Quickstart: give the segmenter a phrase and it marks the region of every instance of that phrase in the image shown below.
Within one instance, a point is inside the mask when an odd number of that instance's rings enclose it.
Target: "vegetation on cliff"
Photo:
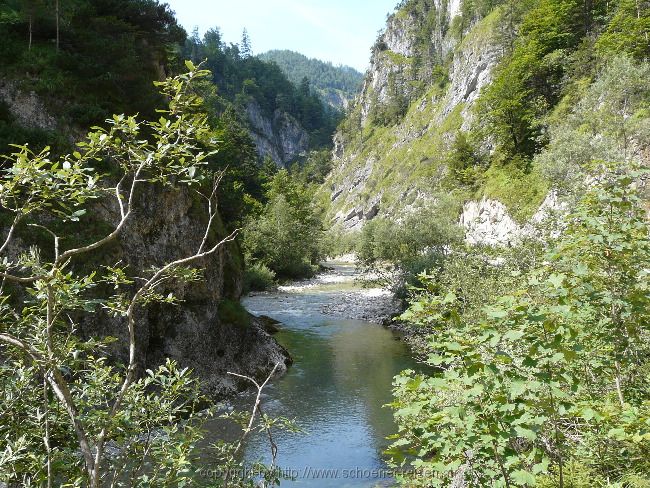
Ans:
[[[648,4],[631,1],[508,1],[462,2],[459,15],[449,19],[445,1],[409,0],[388,21],[387,30],[380,37],[373,51],[373,63],[363,95],[340,127],[338,138],[341,148],[328,184],[345,191],[332,202],[329,215],[341,223],[352,208],[365,209],[374,198],[381,197],[381,213],[393,218],[419,194],[433,194],[451,189],[462,199],[492,198],[505,203],[513,216],[521,223],[532,216],[544,199],[551,184],[546,166],[552,156],[545,155],[566,126],[564,116],[594,101],[591,88],[610,76],[614,57],[626,57],[641,70],[647,65]],[[629,102],[624,109],[609,107],[625,114],[619,122],[612,116],[602,120],[610,128],[598,127],[593,130],[612,133],[621,121],[643,120],[648,100],[630,90],[620,91]],[[355,174],[363,174],[362,183],[349,193],[345,184]],[[637,152],[623,157],[639,161],[643,143],[637,142]],[[643,131],[636,124],[634,140],[643,141]],[[602,91],[606,106],[617,103]],[[590,114],[586,123],[597,120],[598,115]],[[578,130],[586,140],[587,131]]]
[[[366,150],[375,157],[369,188],[382,189],[392,210],[398,210],[380,171],[399,172],[392,154],[407,148],[400,163],[419,172],[433,162],[437,169],[426,171],[427,190],[413,178],[413,188],[433,197],[420,203],[422,208],[434,208],[440,199],[436,192],[445,187],[462,199],[487,196],[504,202],[520,221],[528,220],[552,187],[572,209],[546,231],[538,226],[518,239],[517,249],[466,247],[448,240],[437,260],[426,263],[426,272],[419,275],[402,319],[419,331],[414,344],[435,370],[428,376],[409,371],[395,379],[395,416],[400,428],[390,452],[396,466],[409,466],[415,470],[401,481],[408,486],[446,486],[463,481],[467,486],[648,486],[648,346],[650,338],[646,315],[650,305],[644,270],[648,267],[647,166],[650,95],[648,88],[648,42],[650,6],[643,2],[619,2],[537,0],[525,2],[465,2],[461,10],[466,19],[456,20],[449,33],[463,36],[459,51],[490,25],[492,44],[501,51],[500,59],[469,113],[440,139],[438,127],[405,143],[399,141],[436,97],[445,107],[445,88],[416,97],[392,118],[376,118],[370,109],[368,120],[355,128],[350,119],[342,125],[345,141],[363,157]],[[401,222],[381,243],[397,242],[415,227],[404,215],[418,215],[411,210],[399,215]],[[404,2],[401,16],[415,15],[427,2]],[[418,149],[428,143],[444,154],[427,157]],[[362,237],[385,225],[376,219],[363,228]],[[387,258],[408,271],[403,253]],[[379,145],[390,149],[385,157],[371,149]],[[429,219],[431,229],[445,220]],[[452,69],[451,60],[439,66]]]
[[[252,56],[248,47],[248,51],[237,44],[226,44],[221,38],[221,34],[218,28],[208,30],[201,40],[196,32],[186,40],[184,51],[185,56],[197,63],[207,58],[207,67],[213,72],[213,81],[219,88],[219,94],[232,103],[243,112],[252,99],[259,105],[266,116],[272,118],[276,110],[289,114],[295,118],[309,133],[311,150],[330,146],[332,135],[340,119],[340,114],[327,108],[310,85],[309,81],[296,84],[291,81],[278,65],[261,57]]]
[[[272,122],[276,113],[288,114],[301,130],[306,130],[314,153],[301,155],[296,170],[301,166],[318,170],[314,164],[331,145],[331,137],[341,115],[327,108],[308,84],[293,85],[277,65],[253,57],[248,38],[237,44],[225,44],[217,28],[208,31],[202,39],[195,33],[188,37],[167,5],[154,0],[137,0],[86,2],[62,2],[58,10],[47,2],[16,1],[4,2],[0,7],[0,32],[5,40],[0,51],[2,63],[0,86],[0,152],[7,152],[10,144],[26,142],[33,148],[49,146],[55,155],[71,150],[73,135],[81,132],[81,127],[100,124],[114,113],[136,113],[152,118],[162,98],[150,82],[180,69],[182,59],[187,58],[199,63],[205,60],[212,79],[199,80],[193,85],[204,101],[202,109],[207,112],[212,138],[221,141],[219,151],[209,154],[207,161],[212,171],[226,170],[219,188],[221,220],[230,231],[248,222],[247,229],[251,229],[265,206],[271,205],[274,195],[268,188],[278,170],[276,163],[260,162],[247,112],[249,105],[259,107],[262,116]],[[45,127],[34,116],[34,112],[43,112],[48,121]],[[33,107],[28,107],[22,101],[33,90]],[[308,257],[300,255],[301,260],[313,261],[313,253]],[[273,264],[281,276],[285,273]],[[302,241],[291,234],[295,243]],[[300,263],[296,269],[307,269]],[[250,246],[251,237],[244,241]],[[258,261],[249,259],[251,265]]]

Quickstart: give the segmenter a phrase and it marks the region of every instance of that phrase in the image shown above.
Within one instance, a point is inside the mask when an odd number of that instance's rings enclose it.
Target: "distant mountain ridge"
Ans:
[[[345,109],[349,103],[353,100],[360,90],[364,75],[350,66],[335,66],[330,62],[325,62],[314,58],[310,58],[297,52],[289,50],[272,50],[257,56],[262,60],[276,63],[289,79],[293,83],[298,87],[306,77],[311,86],[327,104],[339,110]]]

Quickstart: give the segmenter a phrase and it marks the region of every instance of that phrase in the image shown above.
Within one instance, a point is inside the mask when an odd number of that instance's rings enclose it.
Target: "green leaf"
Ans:
[[[511,341],[516,341],[520,339],[524,336],[524,332],[517,330],[508,330],[503,336],[504,339]]]
[[[566,277],[564,274],[552,274],[548,279],[547,281],[552,284],[555,288],[560,288],[562,285]]]
[[[536,484],[536,479],[534,475],[527,471],[521,470],[516,470],[511,475],[512,479],[517,483],[521,485],[527,486],[528,485],[532,486]]]

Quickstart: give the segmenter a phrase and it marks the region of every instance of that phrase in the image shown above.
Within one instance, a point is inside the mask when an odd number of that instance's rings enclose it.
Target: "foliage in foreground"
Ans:
[[[390,451],[395,464],[429,469],[436,476],[404,478],[408,486],[447,486],[453,478],[463,478],[472,486],[647,486],[650,470],[650,330],[648,324],[650,309],[650,238],[644,205],[639,196],[639,185],[646,182],[647,172],[613,165],[594,174],[593,182],[575,211],[566,218],[567,230],[547,254],[544,261],[513,281],[510,289],[481,311],[478,307],[490,290],[486,285],[482,301],[474,290],[470,294],[471,308],[464,308],[467,288],[477,283],[454,281],[444,288],[434,284],[415,299],[403,318],[429,330],[428,362],[437,371],[429,376],[407,372],[395,378],[393,407],[400,431]]]
[[[212,175],[212,185],[202,184],[210,175],[200,171],[210,153],[200,149],[210,145],[210,129],[205,115],[197,112],[203,102],[193,94],[192,82],[210,74],[187,63],[189,72],[158,84],[170,103],[157,122],[142,122],[133,117],[115,116],[108,121],[109,129],[94,128],[78,151],[51,161],[47,148],[38,154],[20,145],[2,170],[0,195],[3,216],[10,216],[0,247],[0,358],[0,412],[0,480],[12,486],[170,486],[239,486],[252,484],[236,459],[241,444],[224,443],[214,447],[213,459],[227,474],[209,481],[199,477],[197,442],[202,438],[201,421],[210,411],[200,411],[206,404],[191,373],[170,361],[141,377],[137,377],[136,330],[141,312],[153,303],[178,304],[178,300],[166,288],[170,283],[200,280],[200,270],[191,267],[197,260],[211,256],[234,238],[235,234],[220,238],[214,228],[218,221],[216,193],[220,175]],[[191,256],[180,256],[136,277],[119,264],[89,271],[77,266],[81,258],[107,246],[124,230],[136,208],[134,195],[151,185],[190,187],[203,197],[206,209],[204,237]],[[104,349],[110,338],[83,340],[77,335],[80,317],[103,310],[124,324],[129,350],[128,365],[112,364]],[[116,224],[102,236],[77,245],[72,226],[94,203],[111,201],[118,215]],[[26,249],[14,240],[16,231],[28,227],[42,230],[48,237],[46,243]],[[243,423],[245,435],[258,428],[269,431],[274,422],[263,415],[261,424],[253,424],[260,411],[257,402],[249,421],[228,416]],[[92,168],[103,161],[115,167],[110,180]],[[277,482],[277,472],[260,468],[263,477],[271,484]]]

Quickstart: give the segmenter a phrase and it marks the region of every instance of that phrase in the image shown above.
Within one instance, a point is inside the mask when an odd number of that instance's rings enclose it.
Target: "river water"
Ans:
[[[396,431],[390,409],[383,406],[391,401],[391,384],[394,375],[405,369],[417,367],[406,346],[393,332],[377,324],[325,315],[323,311],[358,287],[354,280],[357,275],[353,263],[332,263],[334,271],[309,285],[282,287],[277,292],[248,297],[242,303],[254,315],[267,315],[282,322],[283,330],[274,336],[292,355],[294,362],[286,375],[276,380],[264,390],[263,408],[269,415],[293,418],[303,433],[278,432],[275,439],[278,446],[277,464],[282,471],[293,476],[296,481],[283,481],[281,486],[330,487],[368,487],[393,485],[382,453],[391,442],[385,438]],[[247,461],[271,461],[267,439],[260,436],[248,440],[244,455]]]

